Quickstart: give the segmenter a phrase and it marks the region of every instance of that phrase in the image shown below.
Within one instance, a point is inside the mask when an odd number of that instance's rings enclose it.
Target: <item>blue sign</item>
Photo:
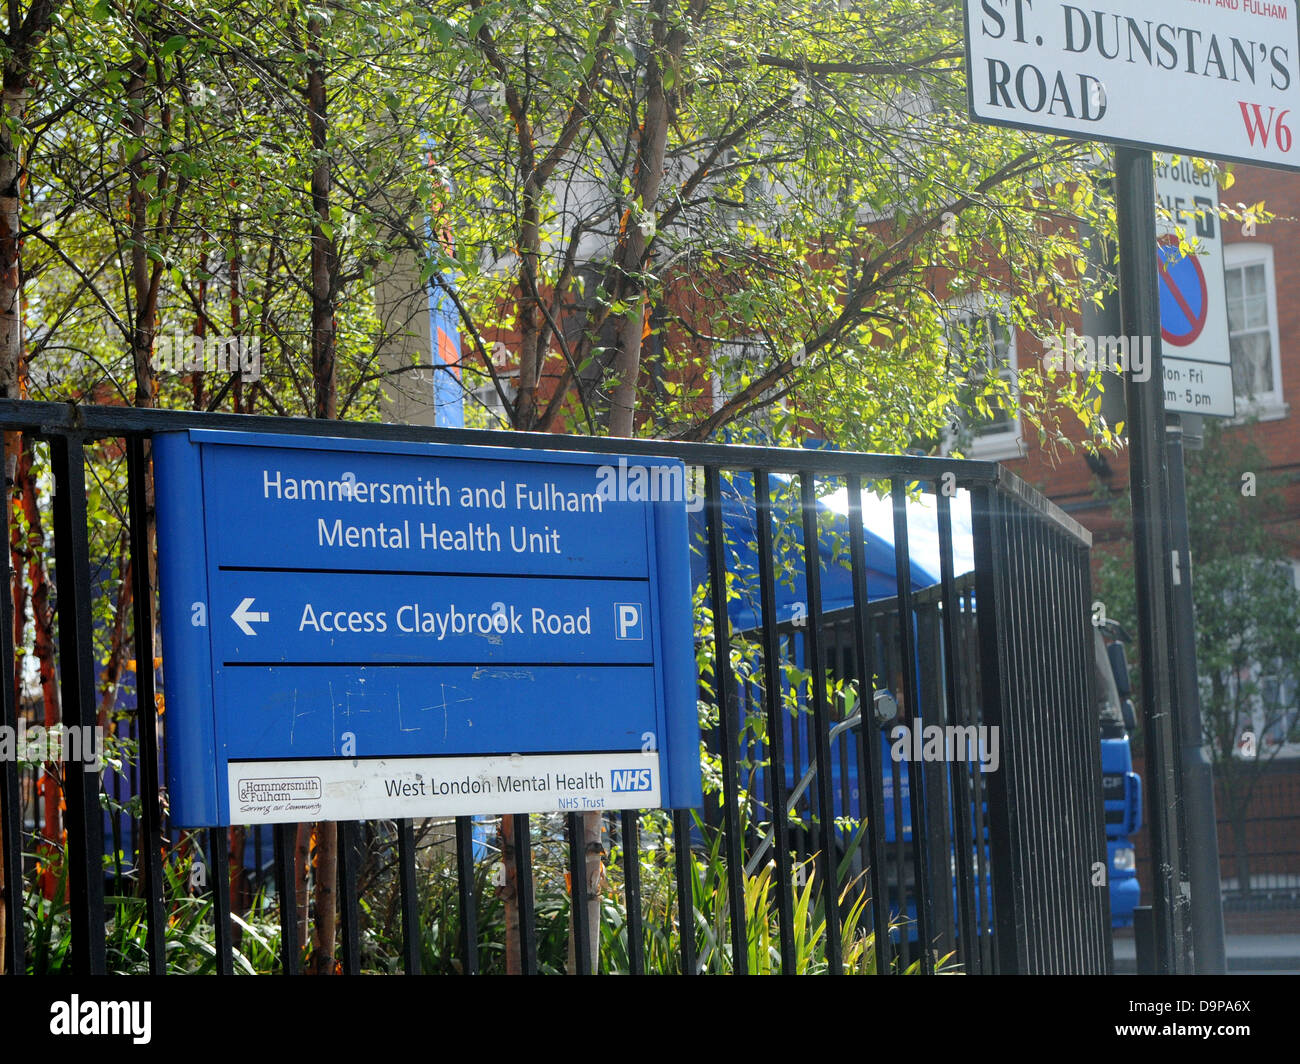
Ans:
[[[1157,262],[1159,278],[1160,311],[1163,341],[1178,347],[1188,346],[1201,335],[1205,327],[1210,303],[1206,278],[1196,255],[1183,256],[1180,252],[1177,236],[1162,241],[1157,247]]]
[[[701,788],[684,467],[674,460],[645,460],[633,494],[616,457],[194,430],[158,435],[155,448],[165,692],[164,724],[172,821],[185,826],[700,805]]]

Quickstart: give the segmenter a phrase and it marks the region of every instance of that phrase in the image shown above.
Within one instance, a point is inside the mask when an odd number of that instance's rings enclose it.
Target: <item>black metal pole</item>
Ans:
[[[65,726],[95,728],[97,721],[93,635],[91,564],[88,545],[84,437],[60,434],[51,439],[51,461],[55,477],[54,513],[59,661],[62,719]],[[67,833],[68,891],[71,931],[72,971],[79,976],[104,974],[107,969],[105,927],[103,856],[103,814],[100,802],[101,770],[90,771],[88,766],[67,764],[65,775],[65,825]]]
[[[475,890],[473,849],[474,845],[472,816],[457,816],[455,823],[455,831],[457,859],[459,916],[460,920],[459,945],[463,975],[478,974],[479,966],[477,923],[477,898]],[[414,849],[414,839],[410,848]]]
[[[1138,382],[1131,373],[1126,377],[1135,574],[1143,700],[1144,738],[1149,791],[1156,971],[1162,975],[1187,972],[1181,863],[1180,801],[1175,744],[1178,688],[1174,663],[1174,642],[1178,627],[1173,590],[1173,538],[1171,534],[1157,265],[1153,160],[1150,152],[1117,147],[1115,165],[1121,280],[1120,297],[1123,334],[1138,344],[1150,338],[1149,379]]]
[[[714,634],[713,678],[719,713],[719,744],[723,770],[725,851],[727,856],[727,885],[733,970],[735,974],[748,974],[747,932],[743,872],[744,864],[738,787],[739,729],[739,711],[730,663],[730,630],[727,610],[726,559],[721,472],[717,466],[705,466],[705,487],[708,510],[708,540],[711,602]]]
[[[1193,601],[1192,562],[1186,492],[1182,420],[1173,415],[1168,426],[1167,441],[1170,482],[1170,515],[1174,536],[1174,548],[1180,561],[1173,591],[1176,608],[1176,655],[1179,690],[1179,736],[1185,805],[1184,827],[1191,889],[1191,926],[1196,974],[1226,974],[1226,964],[1212,763],[1204,738],[1199,693]]]
[[[1135,974],[1142,975],[1155,974],[1153,914],[1150,906],[1136,906],[1133,913],[1133,922],[1135,949]]]
[[[134,435],[127,438],[129,511],[133,629],[136,663],[136,711],[138,727],[141,815],[139,828],[144,840],[139,847],[148,912],[147,948],[151,975],[166,974],[166,920],[162,853],[166,845],[163,814],[160,801],[158,723],[155,697],[154,638],[154,592],[149,563],[149,454],[144,437]]]
[[[301,951],[298,939],[298,920],[294,849],[296,834],[296,824],[274,824],[273,829],[275,881],[279,904],[281,937],[280,943],[281,975],[301,975]]]

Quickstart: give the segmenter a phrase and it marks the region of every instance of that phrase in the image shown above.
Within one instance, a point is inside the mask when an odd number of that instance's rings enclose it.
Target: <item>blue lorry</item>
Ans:
[[[829,673],[840,678],[856,675],[847,491],[843,489],[818,499],[821,611],[817,617],[807,616],[799,495],[786,478],[771,477],[776,572],[776,621],[785,661],[802,670],[806,625],[818,624]],[[1124,648],[1128,638],[1115,622],[1093,623],[1112,926],[1130,926],[1139,895],[1131,837],[1141,825],[1141,780],[1131,767],[1130,736],[1134,720]],[[867,720],[888,721],[901,694],[896,605],[897,584],[891,500],[862,491],[867,593],[873,628],[873,690]],[[723,488],[724,547],[732,583],[728,612],[732,633],[755,635],[762,627],[757,558],[756,508],[752,478],[736,474]],[[941,654],[937,637],[927,643],[926,625],[938,632],[940,552],[934,497],[922,495],[908,502],[908,542],[918,655]],[[885,837],[891,868],[891,908],[911,914],[911,898],[898,897],[910,881],[911,816],[908,765],[890,757],[888,728],[881,729]],[[788,806],[799,842],[818,842],[811,801],[816,770],[806,715],[784,714]],[[837,817],[852,817],[859,806],[856,744],[863,713],[843,697],[832,708],[832,785]],[[960,490],[951,499],[955,585],[964,621],[974,623],[974,565],[969,496]],[[744,783],[755,806],[754,821],[770,820],[762,742],[754,742],[740,754],[742,763],[754,766]],[[705,513],[693,514],[693,577],[697,588],[708,583]],[[917,661],[922,709],[945,698],[925,685],[941,672],[933,661]],[[755,680],[741,683],[741,714],[762,712],[763,696]],[[983,801],[970,811],[968,838],[982,838]],[[987,846],[975,851],[976,882],[987,882]],[[770,832],[753,851],[746,867],[753,872],[770,847]],[[977,690],[973,666],[963,665],[957,681]],[[953,811],[948,809],[947,839],[953,838]],[[846,833],[842,831],[836,845],[844,847]]]
[[[1114,620],[1094,625],[1100,691],[1101,759],[1106,834],[1110,869],[1109,880],[1112,927],[1131,927],[1140,896],[1132,839],[1142,824],[1142,785],[1140,776],[1133,770],[1130,736],[1136,724],[1125,650],[1130,638]]]

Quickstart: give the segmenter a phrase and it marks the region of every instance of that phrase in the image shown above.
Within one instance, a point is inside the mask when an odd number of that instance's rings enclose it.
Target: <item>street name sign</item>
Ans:
[[[1223,256],[1223,239],[1216,177],[1211,171],[1197,171],[1191,159],[1155,159],[1155,186],[1158,198],[1170,217],[1157,219],[1157,254],[1166,412],[1234,418],[1235,414]],[[1180,235],[1193,244],[1193,253],[1184,256],[1180,250]]]
[[[1084,5],[1053,0],[963,0],[969,107],[973,120],[1122,146],[1114,153],[1122,331],[1152,345],[1152,379],[1126,378],[1136,596],[1143,675],[1152,681],[1144,703],[1154,814],[1151,825],[1153,861],[1160,870],[1154,887],[1155,965],[1160,973],[1182,972],[1191,953],[1184,939],[1184,854],[1189,860],[1197,970],[1223,971],[1222,916],[1218,902],[1213,786],[1208,772],[1189,772],[1188,831],[1181,822],[1183,781],[1177,770],[1177,735],[1201,733],[1191,586],[1176,574],[1191,571],[1180,434],[1168,435],[1167,411],[1226,412],[1232,396],[1230,365],[1179,358],[1177,349],[1198,342],[1210,326],[1211,283],[1197,264],[1160,245],[1150,171],[1152,150],[1293,170],[1300,169],[1294,126],[1300,107],[1300,11],[1295,0],[1093,0]],[[1176,309],[1163,313],[1151,297],[1159,288]]]
[[[172,821],[193,826],[448,815],[697,806],[702,802],[686,508],[686,472],[682,462],[584,454],[195,430],[157,435],[154,445],[165,688],[164,724]]]
[[[1300,118],[1300,33],[1296,0],[1095,0],[1077,4],[1053,0],[965,0],[968,100],[971,115],[980,122],[1052,132],[1073,137],[1290,169],[1300,168],[1300,149],[1296,145],[1296,123]]]

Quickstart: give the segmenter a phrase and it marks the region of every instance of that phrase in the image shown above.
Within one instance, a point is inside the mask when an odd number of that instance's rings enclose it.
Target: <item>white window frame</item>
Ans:
[[[1235,398],[1238,419],[1253,416],[1262,421],[1279,419],[1287,415],[1289,408],[1284,399],[1278,315],[1278,305],[1274,266],[1274,250],[1271,244],[1250,242],[1240,242],[1224,245],[1225,290],[1227,271],[1261,264],[1264,268],[1265,287],[1269,317],[1268,333],[1270,342],[1274,388],[1272,392],[1251,399],[1244,397]]]
[[[481,384],[469,389],[469,395],[464,399],[467,404],[471,403],[487,416],[489,428],[510,427],[509,413],[494,382],[489,378]],[[517,397],[516,378],[503,376],[500,380],[502,389],[512,403]]]
[[[963,451],[968,458],[995,461],[1021,458],[1026,454],[1018,403],[1018,345],[1015,326],[1011,319],[1011,306],[1009,297],[993,293],[979,293],[950,300],[945,307],[946,314],[954,318],[958,316],[996,316],[1008,325],[1007,366],[1003,372],[1008,375],[1015,408],[1006,426],[995,431],[974,435]],[[944,453],[950,453],[957,444],[956,434],[946,430],[942,446]]]
[[[1294,587],[1300,592],[1300,559],[1291,558],[1283,560],[1282,564],[1290,569]],[[1300,756],[1300,742],[1281,742],[1277,756],[1290,758]],[[1288,734],[1295,723],[1297,711],[1292,709],[1282,720],[1283,734]],[[1294,700],[1298,692],[1293,687],[1289,686],[1283,689],[1288,691]]]

